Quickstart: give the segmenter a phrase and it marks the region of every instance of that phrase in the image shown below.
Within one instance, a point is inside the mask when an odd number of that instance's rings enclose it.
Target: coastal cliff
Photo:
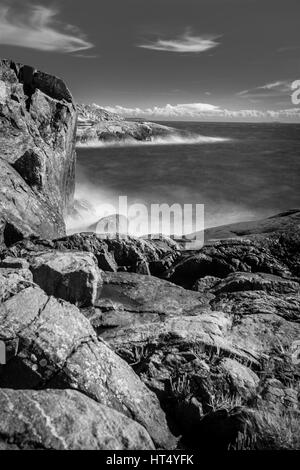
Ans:
[[[1,60],[0,65],[0,152],[1,178],[0,201],[1,212],[0,225],[0,243],[5,244],[31,234],[52,238],[65,234],[64,215],[72,203],[75,185],[75,159],[76,108],[71,95],[64,82],[60,79],[36,70],[32,67],[5,60]]]
[[[77,142],[78,146],[92,144],[97,146],[97,143],[112,144],[125,143],[152,142],[158,139],[162,139],[183,137],[188,137],[187,133],[171,127],[158,124],[153,122],[149,122],[126,120],[122,117],[114,113],[109,112],[102,108],[96,105],[82,105],[77,105],[78,113]]]
[[[299,230],[300,210],[292,210],[262,221],[231,225],[207,230],[205,247],[195,252],[184,251],[172,240],[162,237],[155,240],[130,237],[104,238],[94,233],[79,233],[65,237],[63,216],[72,201],[74,187],[76,110],[71,95],[61,80],[9,61],[2,61],[0,69],[0,183],[0,219],[1,223],[0,266],[0,450],[32,449],[71,450],[85,449],[110,450],[173,449],[224,450],[299,449],[300,345],[300,243]]]

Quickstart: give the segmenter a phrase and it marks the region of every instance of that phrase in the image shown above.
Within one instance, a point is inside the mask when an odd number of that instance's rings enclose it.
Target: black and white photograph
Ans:
[[[300,0],[0,0],[0,450],[23,455],[23,451],[98,451],[98,465],[138,468],[148,465],[197,465],[205,451],[213,455],[236,455],[240,451],[300,451]]]

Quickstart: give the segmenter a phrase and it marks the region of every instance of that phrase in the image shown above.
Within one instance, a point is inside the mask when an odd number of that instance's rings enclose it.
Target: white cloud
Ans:
[[[252,89],[242,91],[236,94],[243,97],[252,98],[262,98],[281,95],[290,92],[291,88],[292,80],[282,80],[278,81],[267,83],[261,86],[258,86]]]
[[[185,34],[176,39],[165,40],[161,39],[156,40],[155,42],[151,42],[147,44],[142,44],[137,47],[139,47],[152,50],[174,52],[181,53],[198,53],[203,52],[218,46],[219,42],[216,41],[217,37],[215,36],[194,36],[189,33],[185,33]]]
[[[189,104],[178,104],[174,105],[168,104],[164,106],[156,106],[148,108],[131,108],[118,105],[107,107],[103,107],[108,111],[116,113],[125,117],[151,119],[163,119],[178,120],[182,119],[207,120],[212,119],[223,120],[257,120],[261,121],[270,120],[296,120],[300,121],[300,108],[294,108],[279,110],[258,110],[254,109],[230,110],[206,103],[191,103]]]
[[[94,45],[87,41],[84,35],[74,26],[66,24],[62,24],[56,20],[58,11],[52,8],[38,5],[31,5],[26,9],[25,13],[18,11],[7,6],[0,5],[0,44],[23,47],[45,51],[56,51],[70,53],[84,50],[92,48]]]
[[[202,113],[217,112],[219,108],[211,104],[201,103],[191,103],[189,104],[178,104],[174,105],[168,104],[162,107],[156,106],[149,108],[144,109],[140,108],[128,108],[120,106],[108,107],[104,107],[109,111],[128,116],[129,117],[141,117],[150,118],[157,117],[171,118],[190,117],[192,118],[201,114]]]
[[[276,89],[281,89],[286,86],[286,82],[284,81],[278,81],[274,82],[268,83],[260,87],[257,88],[260,89],[265,89],[269,90]]]

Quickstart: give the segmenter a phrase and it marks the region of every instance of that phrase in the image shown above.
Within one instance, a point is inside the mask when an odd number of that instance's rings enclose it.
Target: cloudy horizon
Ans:
[[[152,0],[151,4],[137,0],[111,0],[95,1],[63,0],[53,6],[53,1],[0,0],[0,38],[1,56],[29,64],[66,80],[77,102],[93,103],[127,117],[160,120],[274,121],[300,122],[300,107],[292,103],[292,84],[300,78],[298,13],[300,9],[298,0],[244,0],[242,6],[239,0]]]

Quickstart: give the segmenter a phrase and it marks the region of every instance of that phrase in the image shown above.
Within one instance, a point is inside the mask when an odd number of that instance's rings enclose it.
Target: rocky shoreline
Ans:
[[[150,122],[127,120],[116,114],[107,111],[96,105],[82,105],[77,105],[78,115],[77,138],[77,146],[88,146],[104,144],[109,144],[113,145],[146,142],[150,143],[159,140],[163,142],[165,139],[191,138],[187,133],[171,127]]]
[[[299,449],[300,307],[300,210],[293,210],[262,221],[239,224],[206,230],[206,245],[199,251],[185,252],[171,239],[102,238],[90,232],[65,236],[64,216],[73,202],[75,173],[76,107],[69,91],[61,80],[9,61],[0,61],[0,163],[1,167],[0,214],[0,344],[6,356],[0,367],[0,449],[53,449],[62,450],[85,449],[117,450],[158,449],[205,449],[222,450]]]

